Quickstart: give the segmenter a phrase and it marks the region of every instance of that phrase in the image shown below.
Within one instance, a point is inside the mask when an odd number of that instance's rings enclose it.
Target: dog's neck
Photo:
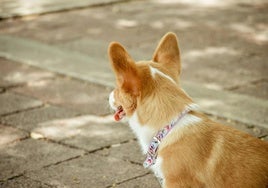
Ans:
[[[163,123],[161,127],[159,128],[153,125],[149,126],[147,124],[143,124],[141,123],[137,114],[137,112],[134,113],[128,120],[129,120],[129,124],[131,128],[137,137],[142,149],[144,155],[145,154],[146,154],[150,143],[152,139],[157,133],[157,132],[163,128],[168,124],[173,121],[176,121],[178,117],[179,114],[183,113],[184,110],[190,111],[194,110],[198,108],[198,105],[194,104],[190,104],[192,105],[188,105],[185,109],[181,111],[171,118],[171,120]],[[188,121],[187,120],[183,121],[182,119],[181,124],[182,127],[188,125]],[[191,115],[186,115],[187,117]],[[154,118],[153,115],[152,118]]]
[[[163,129],[159,130],[155,136],[152,139],[148,148],[147,155],[147,156],[143,164],[144,167],[147,168],[155,164],[157,158],[159,146],[164,138],[169,134],[172,130],[187,113],[191,111],[191,108],[187,108],[181,113],[180,113],[176,120],[172,121],[170,124],[166,125]]]
[[[186,96],[186,95],[183,90],[180,90],[179,87],[176,91],[172,92],[166,92],[166,93],[161,91],[157,94],[154,96],[150,96],[151,99],[146,99],[140,104],[138,104],[138,109],[136,109],[136,115],[141,125],[145,125],[151,127],[152,127],[157,130],[161,129],[164,126],[170,122],[192,104],[192,100]]]

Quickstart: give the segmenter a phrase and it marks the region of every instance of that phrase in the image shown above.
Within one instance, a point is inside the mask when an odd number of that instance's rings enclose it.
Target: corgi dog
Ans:
[[[206,115],[197,110],[197,106],[180,86],[181,62],[177,36],[173,33],[169,32],[160,41],[153,55],[152,60],[135,62],[121,44],[113,42],[109,45],[108,52],[109,59],[116,78],[116,88],[109,94],[109,103],[111,107],[115,112],[114,117],[117,122],[126,116],[131,128],[137,137],[142,151],[148,157],[145,157],[144,167],[152,170],[157,178],[161,180],[162,187],[167,188],[178,188],[182,187],[201,188],[263,188],[268,187],[268,143],[258,139],[250,135],[239,131],[229,126],[222,125],[209,119]]]

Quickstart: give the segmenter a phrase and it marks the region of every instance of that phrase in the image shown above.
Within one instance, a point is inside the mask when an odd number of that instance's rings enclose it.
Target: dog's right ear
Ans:
[[[127,52],[124,48],[123,46],[116,42],[111,42],[108,49],[108,54],[112,68],[115,73],[117,82],[117,85],[125,91],[133,95],[137,96],[140,94],[140,90],[141,84],[136,65],[134,61]]]
[[[164,36],[163,36],[156,49],[153,56],[153,61],[158,63],[165,64],[168,68],[169,66],[169,70],[177,70],[174,72],[174,76],[176,76],[180,75],[181,69],[180,56],[180,52],[178,42],[178,40],[175,34],[171,32],[169,32]]]

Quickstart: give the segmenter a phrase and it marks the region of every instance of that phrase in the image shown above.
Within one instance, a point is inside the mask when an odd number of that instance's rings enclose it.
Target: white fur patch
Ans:
[[[161,167],[163,159],[160,157],[159,156],[156,160],[156,163],[155,164],[151,166],[151,169],[154,173],[157,178],[161,184],[163,184],[164,178],[162,171],[162,168]]]
[[[109,96],[109,104],[112,109],[115,110],[117,109],[115,105],[114,91],[112,91]]]
[[[136,111],[129,120],[129,124],[131,128],[135,134],[138,139],[140,145],[142,150],[143,154],[145,154],[148,152],[149,144],[150,144],[153,137],[156,133],[153,129],[149,127],[144,125],[140,125],[137,115]],[[162,159],[163,158],[159,157],[156,159],[156,163],[152,166],[150,168],[154,173],[157,178],[160,182],[162,184],[164,180],[163,177],[164,177],[162,171],[161,167],[162,163]]]
[[[131,128],[135,134],[138,139],[140,145],[142,150],[143,154],[145,154],[148,152],[149,144],[150,144],[153,137],[156,133],[152,128],[148,128],[150,127],[143,125],[145,126],[140,125],[137,115],[136,111],[131,118],[129,120],[129,124]],[[163,180],[163,175],[161,167],[162,163],[162,158],[160,157],[158,157],[155,164],[152,167],[151,165],[151,169],[154,173],[158,180],[159,180],[161,184]]]
[[[198,117],[191,114],[186,114],[178,123],[174,128],[178,127],[180,128],[186,126],[193,125],[201,122],[202,120],[202,119]]]
[[[144,126],[140,125],[136,112],[134,112],[134,114],[129,119],[129,124],[131,128],[135,134],[138,139],[140,145],[142,149],[143,154],[146,154],[148,150],[149,146],[150,143],[155,133],[155,131],[151,128],[147,126],[143,125]]]
[[[149,66],[152,77],[155,78],[155,74],[159,74],[159,75],[168,79],[174,83],[176,84],[176,82],[169,76],[160,71],[156,68]]]

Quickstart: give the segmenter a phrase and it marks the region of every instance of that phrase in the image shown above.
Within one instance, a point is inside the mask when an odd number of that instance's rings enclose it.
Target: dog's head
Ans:
[[[183,91],[179,86],[179,76],[181,71],[180,54],[177,38],[174,33],[167,33],[161,40],[154,53],[152,60],[135,62],[124,48],[118,42],[112,42],[109,47],[108,52],[112,68],[116,77],[116,87],[110,95],[109,100],[110,105],[115,111],[115,120],[119,120],[126,116],[131,117],[136,112],[141,124],[149,124],[151,116],[158,123],[166,121],[173,116],[178,114],[184,107],[192,102],[191,100]]]

